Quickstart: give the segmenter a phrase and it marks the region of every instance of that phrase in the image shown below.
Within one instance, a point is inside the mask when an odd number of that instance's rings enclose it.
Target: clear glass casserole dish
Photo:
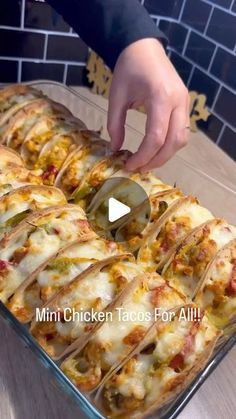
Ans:
[[[231,223],[236,224],[235,210],[236,206],[236,191],[228,188],[201,171],[193,167],[180,157],[177,156],[161,168],[156,171],[157,175],[162,178],[165,182],[172,184],[177,184],[185,193],[189,193],[198,197],[201,203],[213,212],[215,216],[223,217]],[[77,116],[85,122],[89,129],[98,130],[102,130],[102,137],[109,138],[106,129],[106,121],[107,115],[105,111],[78,93],[67,87],[55,82],[40,81],[36,81],[30,84],[39,89],[53,99],[64,104]],[[2,316],[15,330],[24,341],[32,350],[45,367],[51,371],[52,375],[63,390],[75,400],[88,417],[95,418],[102,418],[104,417],[91,402],[88,398],[83,395],[69,380],[62,372],[54,361],[44,352],[25,327],[20,324],[2,303],[0,303],[0,312]],[[158,417],[167,419],[176,417],[201,385],[233,346],[236,342],[236,324],[228,328],[227,334],[215,350],[213,355],[207,366],[196,378],[187,389],[184,390],[178,397],[162,410],[158,412]],[[142,133],[127,125],[126,130],[126,146],[131,146],[142,138]]]

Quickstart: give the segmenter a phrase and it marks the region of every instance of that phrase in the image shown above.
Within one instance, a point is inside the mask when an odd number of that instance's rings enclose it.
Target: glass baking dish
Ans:
[[[236,224],[236,217],[235,213],[236,203],[236,191],[222,184],[205,173],[192,166],[179,156],[175,156],[172,160],[156,171],[156,174],[166,182],[174,185],[175,184],[186,193],[191,194],[198,197],[201,203],[213,212],[215,216],[224,218],[229,222]],[[78,409],[82,410],[89,418],[105,418],[100,411],[95,407],[90,399],[79,391],[62,372],[59,367],[44,351],[29,333],[27,327],[20,324],[4,305],[0,301],[0,313],[2,317],[17,333],[30,348],[34,353],[39,361],[49,370],[53,378],[57,384],[67,396],[72,397],[75,402],[79,405]],[[89,129],[100,130],[103,137],[108,139],[108,134],[106,130],[106,123],[107,115],[106,111],[95,104],[72,89],[56,82],[42,81],[40,80],[29,83],[33,86],[40,89],[51,98],[63,104],[70,109],[73,113],[84,121]],[[159,419],[175,419],[201,385],[236,343],[236,323],[228,327],[224,338],[221,341],[215,350],[206,367],[182,393],[158,413]],[[134,128],[127,125],[125,146],[130,149],[142,139],[142,134]]]

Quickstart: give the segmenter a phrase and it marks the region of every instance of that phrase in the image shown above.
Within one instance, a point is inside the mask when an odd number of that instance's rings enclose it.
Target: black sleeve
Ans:
[[[101,56],[109,67],[113,68],[119,55],[123,49],[132,43],[140,39],[147,38],[159,38],[166,42],[166,38],[152,20],[145,9],[138,0],[47,0],[50,5],[56,10],[81,37],[87,44]]]

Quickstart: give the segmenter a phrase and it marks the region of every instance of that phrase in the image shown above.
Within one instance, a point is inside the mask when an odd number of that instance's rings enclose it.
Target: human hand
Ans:
[[[161,166],[175,154],[177,150],[183,147],[188,141],[189,113],[189,98],[188,91],[168,58],[161,43],[157,39],[147,38],[135,42],[122,51],[116,63],[110,93],[108,115],[108,131],[110,135],[112,150],[116,151],[120,149],[124,140],[124,128],[127,110],[131,108],[135,108],[144,105],[147,115],[144,139],[138,149],[128,160],[126,166],[127,170],[135,170],[146,171]]]

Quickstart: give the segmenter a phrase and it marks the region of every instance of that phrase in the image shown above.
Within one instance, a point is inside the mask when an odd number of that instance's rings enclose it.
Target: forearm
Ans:
[[[129,45],[138,40],[146,38],[157,38],[161,39],[165,42],[166,40],[164,36],[154,23],[138,0],[47,0],[58,13],[62,15],[65,19],[89,46],[101,56],[109,67],[113,68],[121,52]]]

